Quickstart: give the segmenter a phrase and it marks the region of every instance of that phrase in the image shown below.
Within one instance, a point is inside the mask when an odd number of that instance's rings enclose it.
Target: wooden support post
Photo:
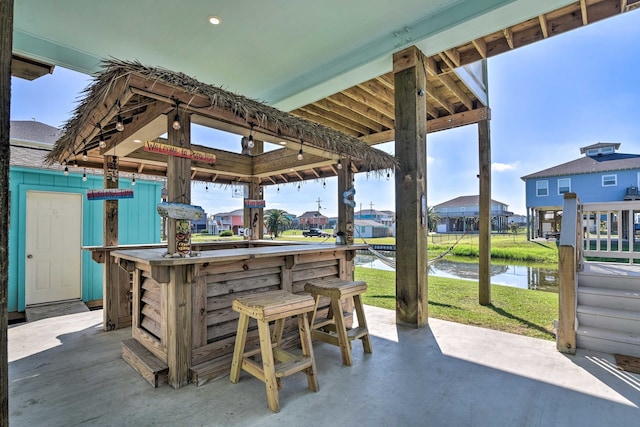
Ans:
[[[0,152],[0,426],[5,427],[9,425],[8,401],[9,397],[8,378],[8,350],[7,346],[8,326],[8,261],[9,203],[10,116],[12,39],[13,29],[13,0],[0,0]]]
[[[427,243],[427,225],[426,198],[427,194],[426,175],[426,119],[427,115],[426,96],[426,68],[424,55],[414,46],[394,54],[393,68],[395,77],[395,153],[401,167],[395,177],[397,223],[396,234],[397,245],[396,290],[396,321],[418,327],[426,325],[428,320]]]
[[[264,239],[264,209],[260,208],[250,208],[244,207],[244,228],[251,228],[251,235],[243,237],[245,240]],[[252,178],[249,187],[248,197],[252,200],[263,200],[263,195],[261,191],[260,178]],[[253,149],[251,147],[251,155],[254,156],[264,153],[264,142],[262,141],[255,140]],[[253,158],[253,163],[252,168],[255,168],[255,158]]]
[[[167,201],[179,203],[190,204],[191,180],[190,172],[191,166],[191,159],[172,156],[168,156],[167,161]],[[167,115],[167,123],[168,141],[169,145],[190,149],[190,115],[183,109],[178,108]],[[176,227],[177,221],[174,219],[167,219],[167,231],[168,253],[173,254],[177,251],[176,232]],[[179,130],[175,130],[172,125],[176,114],[178,114],[179,120],[181,125]]]
[[[192,308],[191,281],[190,272],[193,266],[176,266],[171,268],[169,283],[162,286],[167,286],[167,348],[168,382],[173,388],[177,389],[189,383],[189,370],[191,365],[192,349],[192,321],[191,314]]]
[[[491,178],[491,150],[489,126],[489,120],[483,120],[478,122],[479,156],[479,222],[478,226],[479,230],[479,302],[482,306],[491,304],[491,277],[490,273],[491,259]]]
[[[354,208],[344,203],[344,193],[354,186],[354,175],[349,164],[349,160],[341,159],[342,169],[337,169],[338,173],[338,220],[336,233],[341,233],[343,244],[347,244],[347,233],[351,234],[351,239],[353,239],[354,221]],[[341,278],[349,280],[353,280],[353,260],[346,260],[343,269],[341,267]]]
[[[108,331],[117,329],[120,316],[119,310],[120,306],[120,298],[119,267],[116,261],[110,255],[105,259],[103,275],[103,330]],[[103,207],[103,246],[118,246],[118,200],[105,200]],[[118,188],[119,181],[118,174],[112,175],[115,171],[109,166],[117,165],[117,159],[113,161],[114,155],[105,155],[103,159],[104,176],[103,180],[105,189],[109,189]],[[111,173],[106,172],[111,169]],[[115,175],[115,179],[111,178]]]
[[[191,284],[191,266],[175,266],[170,269],[167,291],[167,364],[169,368],[168,381],[172,387],[179,388],[189,383],[189,369],[191,364],[192,342],[192,328],[191,309],[192,305]],[[167,201],[187,204],[191,204],[191,184],[190,179],[191,159],[169,156],[167,160]],[[190,149],[190,116],[185,110],[179,108],[167,116],[168,144],[183,148]],[[177,250],[176,227],[177,220],[168,218],[168,252],[174,254]],[[180,121],[180,129],[176,130],[172,126],[176,112]]]

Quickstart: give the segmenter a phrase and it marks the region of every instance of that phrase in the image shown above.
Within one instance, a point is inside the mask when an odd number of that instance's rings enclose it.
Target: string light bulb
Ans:
[[[82,159],[83,161],[87,161],[88,159],[88,155],[87,150],[83,150],[82,155]]]
[[[64,171],[64,175],[67,176],[69,175],[69,171],[68,166],[65,166]]]
[[[339,158],[337,165],[337,169],[341,170],[342,168],[341,158],[340,160]]]
[[[255,145],[253,136],[252,131],[253,133],[253,128],[254,124],[252,123],[250,123],[250,133],[248,139],[248,146],[250,149],[254,147]]]
[[[82,181],[85,182],[87,181],[86,168],[84,168],[83,176],[82,177]]]
[[[99,146],[100,148],[104,148],[106,147],[106,143],[104,139],[103,131],[101,125],[99,125],[100,132],[99,139]]]
[[[132,177],[131,186],[135,186],[136,185],[136,181],[135,174],[133,174]]]
[[[121,132],[125,129],[124,124],[121,115],[118,114],[117,117],[116,124],[115,126],[117,131]]]
[[[300,191],[301,187],[300,182],[297,187],[297,191]]]
[[[297,158],[299,161],[303,160],[303,151],[302,149],[303,141],[301,138],[300,144],[300,148],[298,153]]]
[[[176,112],[174,116],[174,120],[172,124],[172,128],[177,131],[181,129],[181,125],[179,116],[178,111],[179,105],[177,100],[176,103]]]
[[[390,173],[388,172],[386,176],[386,180],[389,181],[390,179]]]

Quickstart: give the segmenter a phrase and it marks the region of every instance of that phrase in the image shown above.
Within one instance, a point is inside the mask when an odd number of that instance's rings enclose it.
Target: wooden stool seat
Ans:
[[[315,392],[319,390],[307,314],[314,309],[314,299],[309,295],[300,295],[281,290],[254,294],[234,299],[232,306],[233,310],[240,313],[230,376],[231,383],[238,383],[241,369],[246,371],[265,383],[269,408],[276,413],[280,411],[278,392],[280,385],[280,379],[298,372],[306,371],[309,389]],[[285,319],[293,316],[297,316],[302,351],[302,355],[295,355],[280,349]],[[257,349],[245,352],[247,333],[250,317],[257,320],[260,345]],[[272,335],[269,329],[269,321],[275,321]],[[262,365],[252,358],[261,354]]]
[[[348,281],[337,278],[324,279],[312,281],[305,283],[305,291],[314,296],[315,302],[314,310],[311,321],[311,337],[340,347],[343,364],[352,366],[351,341],[358,339],[362,340],[363,348],[366,353],[372,353],[372,347],[363,307],[361,296],[368,289],[365,281]],[[346,328],[342,306],[342,300],[352,297],[358,321],[358,328]],[[316,322],[317,309],[321,297],[330,297],[330,309],[326,321]]]

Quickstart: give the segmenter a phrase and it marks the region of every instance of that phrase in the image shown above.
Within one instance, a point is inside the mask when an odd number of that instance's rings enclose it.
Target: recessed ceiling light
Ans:
[[[142,143],[143,141],[139,139],[134,139],[133,142],[136,143]]]
[[[285,146],[283,145],[287,145],[287,142],[285,141],[280,141],[279,144]]]
[[[216,16],[210,16],[209,15],[208,20],[212,25],[219,25],[221,22],[222,21],[220,17]]]

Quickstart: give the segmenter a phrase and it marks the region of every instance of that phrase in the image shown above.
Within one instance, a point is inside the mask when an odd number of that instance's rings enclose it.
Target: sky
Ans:
[[[507,204],[515,214],[525,215],[525,187],[521,177],[580,157],[579,148],[599,142],[621,142],[620,152],[640,154],[640,42],[640,12],[633,11],[488,59],[492,180],[492,199]],[[476,124],[427,135],[427,205],[433,206],[459,196],[478,195],[478,136]],[[88,76],[57,67],[54,73],[31,82],[12,77],[11,120],[36,120],[59,128],[68,121],[90,80]],[[297,215],[319,209],[324,216],[337,216],[337,178],[314,181],[266,187],[264,196],[267,208],[283,209]],[[394,178],[378,177],[356,174],[356,209],[395,210]],[[242,199],[233,198],[230,187],[193,183],[192,204],[202,206],[208,214],[227,212],[242,208]],[[240,136],[221,133],[201,128],[193,128],[192,142],[239,152]],[[393,154],[393,142],[376,147]]]

